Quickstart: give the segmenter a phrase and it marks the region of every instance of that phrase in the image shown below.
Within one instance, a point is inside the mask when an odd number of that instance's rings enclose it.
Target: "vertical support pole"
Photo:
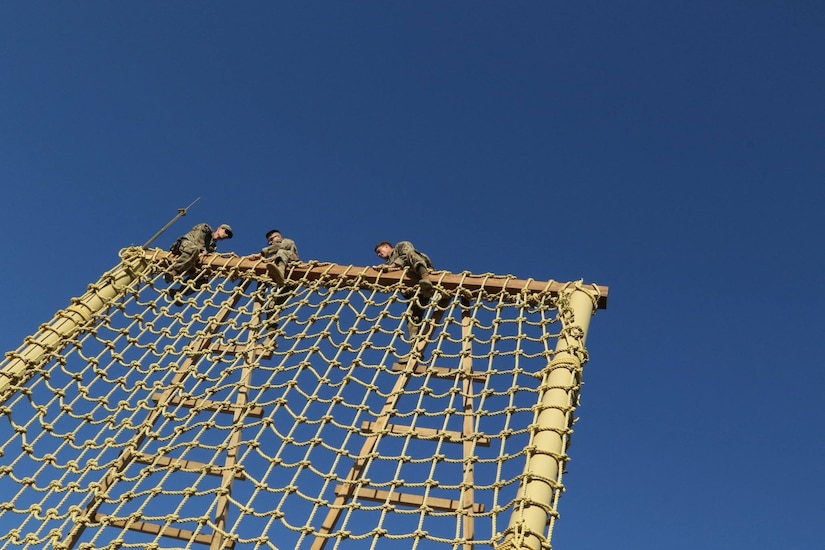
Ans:
[[[65,309],[57,312],[51,322],[42,326],[37,334],[26,339],[26,345],[16,352],[9,354],[9,360],[0,369],[0,403],[4,403],[9,397],[8,391],[13,385],[25,384],[33,375],[33,368],[40,364],[49,353],[62,349],[76,333],[82,327],[115,299],[124,293],[125,289],[135,281],[146,264],[142,253],[134,255],[130,249],[123,253],[123,261],[101,277],[97,283],[90,285],[88,290],[82,297],[72,299],[72,304]]]
[[[245,410],[249,400],[249,390],[251,383],[253,370],[258,361],[255,345],[262,329],[261,320],[261,303],[256,299],[253,306],[252,324],[248,330],[247,348],[244,354],[244,359],[233,416],[233,425],[230,436],[230,442],[226,452],[227,456],[222,475],[221,488],[217,499],[215,517],[215,529],[210,544],[210,550],[220,550],[227,539],[226,532],[232,486],[235,475],[235,468],[238,462],[239,450],[242,439],[243,422],[246,415]]]
[[[468,541],[464,545],[463,550],[472,550],[473,546],[468,542],[474,540],[474,519],[472,515],[474,502],[474,462],[470,459],[474,451],[474,441],[468,438],[474,433],[473,405],[472,356],[472,318],[469,301],[463,298],[462,303],[462,357],[461,362],[463,407],[463,427],[462,432],[465,438],[463,442],[463,486],[461,500],[461,508],[463,515],[463,538]]]
[[[577,287],[564,291],[560,297],[559,315],[563,324],[553,359],[545,370],[538,417],[526,463],[525,471],[504,540],[497,548],[501,550],[546,550],[550,548],[549,538],[545,533],[551,516],[554,512],[553,504],[557,499],[567,443],[567,434],[575,409],[582,363],[585,356],[585,341],[594,307],[593,297],[587,292]]]

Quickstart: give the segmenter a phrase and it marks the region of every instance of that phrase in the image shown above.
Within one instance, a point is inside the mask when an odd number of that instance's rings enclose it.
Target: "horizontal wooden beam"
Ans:
[[[214,535],[204,534],[196,534],[192,531],[161,525],[138,521],[132,521],[131,523],[125,519],[117,519],[97,512],[94,516],[94,522],[101,522],[104,520],[110,526],[156,536],[161,536],[178,540],[205,545],[209,545],[213,542]],[[227,539],[222,542],[221,548],[233,549],[235,545],[231,539]]]
[[[374,502],[386,502],[390,504],[418,508],[426,506],[436,510],[450,512],[455,512],[462,509],[462,505],[460,501],[436,497],[425,497],[418,495],[370,489],[361,487],[357,489],[358,499]],[[335,490],[336,496],[352,498],[355,489],[347,485],[338,485]],[[478,514],[483,513],[485,509],[484,504],[472,504],[472,512]]]
[[[246,409],[248,417],[262,418],[264,413],[263,408],[256,406],[239,406],[229,402],[223,402],[201,399],[182,399],[179,397],[171,397],[161,404],[168,406],[180,406],[186,408],[194,408],[200,406],[203,410],[208,411],[232,414],[237,410],[242,409]],[[159,404],[163,401],[163,393],[154,393],[150,399]]]
[[[273,348],[277,348],[277,343],[273,343],[265,346],[257,346],[251,347],[245,344],[240,345],[212,343],[208,348],[211,352],[228,356],[240,356],[247,353],[255,353],[258,359],[271,359],[273,352]]]
[[[386,428],[388,432],[400,435],[411,435],[412,437],[426,439],[437,439],[445,435],[445,441],[451,443],[464,443],[474,440],[478,446],[490,447],[490,438],[485,436],[475,437],[471,434],[465,435],[460,432],[421,427],[413,427],[391,424],[387,424]],[[377,422],[370,422],[366,421],[362,423],[362,430],[368,433],[374,433],[379,425]]]
[[[148,465],[152,465],[161,468],[170,468],[175,467],[181,471],[189,473],[207,473],[205,474],[219,477],[223,475],[224,469],[219,466],[187,460],[170,458],[162,456],[139,453],[134,455],[135,462]],[[235,472],[234,478],[240,480],[246,479],[244,472]]]
[[[556,295],[577,284],[552,281],[521,280],[510,276],[455,274],[444,271],[436,271],[431,274],[430,279],[447,290],[463,289],[472,292],[486,291],[492,293],[502,292],[514,296],[527,292],[536,294],[547,292],[551,295]],[[391,285],[403,280],[411,286],[415,284],[415,280],[405,276],[406,271],[389,271],[377,270],[371,267],[348,266],[330,263],[296,263],[289,266],[284,276],[287,281],[306,280],[317,280],[326,278],[341,279],[352,282],[359,281],[375,284]],[[244,257],[214,254],[206,257],[204,264],[216,268],[234,268],[253,271],[260,275],[267,274],[274,279],[271,264],[262,260],[251,260]],[[581,288],[597,297],[598,308],[603,309],[607,308],[608,287],[595,285],[581,285]],[[171,258],[172,254],[158,249],[150,249],[143,252],[148,260]]]
[[[437,378],[448,379],[453,379],[457,376],[461,379],[468,378],[475,382],[485,382],[488,377],[488,372],[482,372],[474,371],[468,376],[458,369],[450,369],[445,367],[429,366],[417,364],[412,371],[412,374],[419,375],[424,375],[429,374]],[[406,363],[394,363],[392,366],[392,371],[397,372],[403,372],[406,368]]]

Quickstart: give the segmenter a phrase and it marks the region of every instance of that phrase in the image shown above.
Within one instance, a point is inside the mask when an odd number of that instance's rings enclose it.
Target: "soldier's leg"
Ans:
[[[171,282],[175,276],[180,275],[184,273],[195,266],[199,258],[200,250],[198,247],[184,240],[180,247],[180,253],[176,258],[170,270],[164,277],[167,282]]]
[[[409,317],[408,322],[408,335],[411,340],[420,332],[425,311],[429,304],[429,298],[420,294],[417,296],[414,295],[410,297],[410,304],[408,308]]]
[[[434,288],[432,283],[428,275],[429,271],[425,269],[418,271],[419,277],[419,286],[421,290],[421,293],[427,296],[431,296],[434,292]]]
[[[263,319],[263,324],[265,332],[269,332],[273,330],[277,329],[277,315],[276,310],[277,304],[276,300],[278,291],[277,287],[270,290],[270,291],[267,299],[262,308]]]
[[[286,302],[295,286],[281,286],[272,289],[262,309],[264,317],[264,326],[267,332],[271,332],[278,329],[279,324],[277,320],[278,308]]]
[[[405,266],[409,268],[411,275],[418,278],[421,291],[426,295],[432,295],[433,291],[433,285],[429,278],[429,269],[427,266],[427,261],[410,243],[402,242],[396,246],[395,250],[403,261]]]
[[[426,260],[419,254],[414,251],[409,257],[412,263],[413,271],[419,278],[419,286],[421,289],[422,293],[429,296],[433,294],[433,285],[429,277],[430,270],[427,266]]]

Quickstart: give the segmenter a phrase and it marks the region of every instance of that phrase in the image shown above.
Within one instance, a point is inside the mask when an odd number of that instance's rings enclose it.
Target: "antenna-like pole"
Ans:
[[[178,214],[171,220],[145,243],[142,247],[144,250],[180,218],[186,215],[189,208],[191,208],[201,198],[199,197],[188,206],[186,208],[178,209]]]

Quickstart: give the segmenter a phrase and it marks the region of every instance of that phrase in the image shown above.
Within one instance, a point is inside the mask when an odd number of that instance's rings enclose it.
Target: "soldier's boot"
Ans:
[[[278,285],[282,285],[284,283],[285,263],[278,261],[273,262],[268,262],[266,265],[268,274]]]
[[[164,273],[163,278],[164,276],[164,282],[169,283],[173,282],[177,274],[175,270],[169,270],[168,272]]]
[[[408,331],[408,338],[411,340],[415,338],[418,334],[420,327],[419,323],[411,319],[408,323],[407,327]]]
[[[409,314],[407,325],[408,336],[410,340],[414,339],[419,333],[422,325],[424,313],[424,306],[417,299],[413,299],[416,301],[410,305]]]
[[[181,295],[182,287],[174,287],[169,289],[168,294],[168,299],[174,306],[180,307],[184,305]]]
[[[276,333],[279,326],[279,324],[274,318],[267,317],[263,324],[263,328],[262,333],[264,337],[263,344],[266,348],[277,349]]]

